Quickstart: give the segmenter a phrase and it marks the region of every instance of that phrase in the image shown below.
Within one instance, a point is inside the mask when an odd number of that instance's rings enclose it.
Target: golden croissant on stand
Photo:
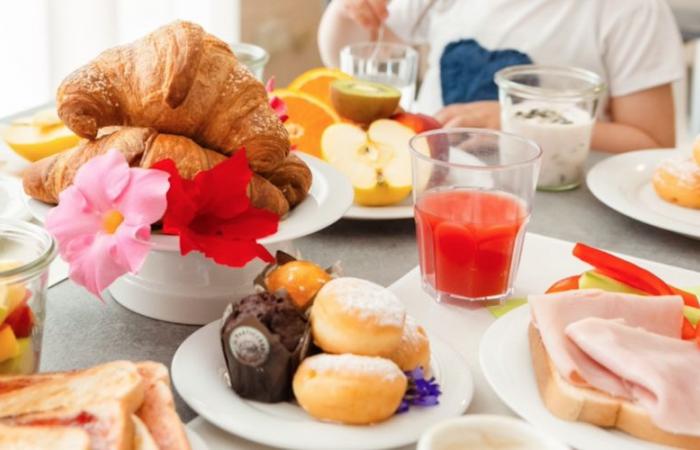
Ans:
[[[289,154],[283,163],[271,173],[266,174],[266,178],[274,185],[281,190],[288,202],[291,208],[293,208],[304,200],[307,196],[312,183],[312,174],[306,163],[294,154]]]
[[[85,141],[77,147],[41,160],[31,165],[23,175],[24,191],[31,197],[47,203],[56,204],[61,191],[71,185],[78,169],[89,160],[112,149],[116,149],[122,153],[131,166],[147,168],[164,159],[172,159],[182,177],[192,178],[200,171],[207,170],[224,161],[227,157],[219,153],[203,148],[193,141],[185,137],[167,134],[162,134],[151,128],[124,127],[91,141]],[[255,174],[249,186],[249,196],[254,206],[266,209],[281,216],[288,212],[289,204],[280,189],[259,175]]]
[[[273,171],[285,160],[290,148],[288,133],[269,104],[265,88],[236,58],[226,43],[207,33],[197,24],[178,21],[162,27],[132,44],[108,49],[88,64],[76,70],[63,81],[57,93],[58,115],[70,129],[82,137],[94,139],[100,128],[115,125],[150,127],[160,132],[189,137],[202,146],[229,155],[241,148],[246,148],[250,165],[255,172],[266,173]]]

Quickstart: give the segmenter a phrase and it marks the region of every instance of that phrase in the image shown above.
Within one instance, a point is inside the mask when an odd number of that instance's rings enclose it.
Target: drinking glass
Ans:
[[[410,145],[412,158],[414,209],[422,282],[424,289],[439,301],[501,301],[510,295],[520,259],[522,244],[533,201],[542,152],[535,141],[508,133],[477,129],[457,128],[426,132],[411,138]]]
[[[367,42],[345,46],[340,53],[340,69],[358,79],[390,85],[398,89],[401,93],[400,105],[405,110],[410,111],[415,100],[418,65],[418,52],[408,45],[380,42]]]
[[[0,374],[28,374],[38,370],[42,340],[49,266],[56,255],[56,246],[52,237],[43,229],[35,225],[17,220],[0,220]]]
[[[572,67],[523,65],[509,67],[496,73],[495,80],[499,87],[499,98],[501,110],[501,129],[533,139],[541,146],[543,153],[538,188],[542,190],[559,191],[572,189],[580,185],[584,176],[585,163],[590,149],[591,135],[605,87],[600,76],[590,71]]]
[[[252,44],[244,43],[234,43],[229,45],[232,50],[240,62],[244,64],[258,80],[263,81],[265,67],[270,58],[268,52],[261,47]]]

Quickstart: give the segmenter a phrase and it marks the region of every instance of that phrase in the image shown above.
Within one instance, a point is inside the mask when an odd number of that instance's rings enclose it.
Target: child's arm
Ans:
[[[648,148],[675,147],[675,117],[674,104],[671,83],[618,97],[611,97],[609,106],[610,122],[598,122],[594,129],[591,146],[593,149],[617,153]]]
[[[376,40],[378,29],[388,17],[387,0],[333,0],[327,8],[321,20],[318,31],[318,47],[323,62],[326,66],[337,67],[340,50],[348,44]],[[383,41],[394,42],[400,42],[399,38],[390,30],[385,27],[383,34]]]

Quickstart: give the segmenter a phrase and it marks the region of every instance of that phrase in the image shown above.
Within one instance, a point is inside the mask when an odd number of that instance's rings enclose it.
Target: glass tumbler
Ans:
[[[240,62],[244,64],[258,80],[263,81],[265,67],[270,57],[267,51],[261,47],[252,44],[244,43],[234,43],[229,45],[232,50]]]
[[[576,188],[583,180],[586,159],[589,153],[592,132],[604,87],[601,77],[590,71],[572,67],[523,65],[506,68],[496,73],[495,81],[499,87],[499,98],[501,110],[501,130],[533,139],[539,144],[543,151],[541,172],[537,187],[542,190],[560,191]]]
[[[416,84],[418,69],[418,52],[413,48],[406,45],[381,42],[367,42],[365,43],[352,44],[343,48],[340,53],[340,69],[358,79],[390,85],[398,89],[401,93],[400,105],[404,110],[411,111],[416,93]]]
[[[0,374],[29,374],[38,370],[41,350],[49,267],[56,255],[56,245],[52,237],[42,228],[26,222],[15,220],[0,220]]]
[[[414,136],[410,142],[412,158],[414,209],[421,275],[424,289],[438,301],[501,301],[510,295],[520,259],[522,244],[530,214],[540,165],[541,150],[534,141],[508,133],[477,129],[458,128],[432,131]]]

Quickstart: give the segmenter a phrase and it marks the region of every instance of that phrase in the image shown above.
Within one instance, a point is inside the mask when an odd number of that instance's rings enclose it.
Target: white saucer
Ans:
[[[0,175],[0,219],[13,219],[28,220],[31,216],[23,201],[24,195],[21,181],[17,178],[9,176]]]
[[[651,183],[652,176],[656,167],[662,160],[687,154],[669,149],[659,149],[632,152],[610,157],[599,162],[588,172],[587,183],[590,190],[601,202],[622,214],[647,224],[694,238],[700,239],[700,210],[681,207],[662,200],[655,192]]]
[[[539,429],[579,450],[613,449],[618,450],[659,450],[668,448],[643,441],[619,431],[608,430],[585,423],[565,421],[557,418],[548,411],[540,397],[531,361],[528,337],[528,328],[530,321],[530,307],[525,305],[506,314],[491,325],[484,334],[481,340],[479,354],[481,367],[488,382],[502,400],[516,413]]]
[[[189,406],[205,419],[221,429],[249,440],[271,446],[289,449],[320,450],[376,450],[398,447],[415,443],[423,432],[438,422],[463,414],[469,405],[473,395],[473,381],[467,365],[456,351],[442,341],[431,336],[431,347],[433,354],[431,366],[443,393],[438,406],[426,408],[415,408],[374,426],[349,426],[320,422],[313,419],[294,403],[267,404],[243,399],[228,387],[224,380],[225,366],[219,335],[220,321],[215,321],[195,332],[185,340],[174,355],[171,371],[174,386]]]

